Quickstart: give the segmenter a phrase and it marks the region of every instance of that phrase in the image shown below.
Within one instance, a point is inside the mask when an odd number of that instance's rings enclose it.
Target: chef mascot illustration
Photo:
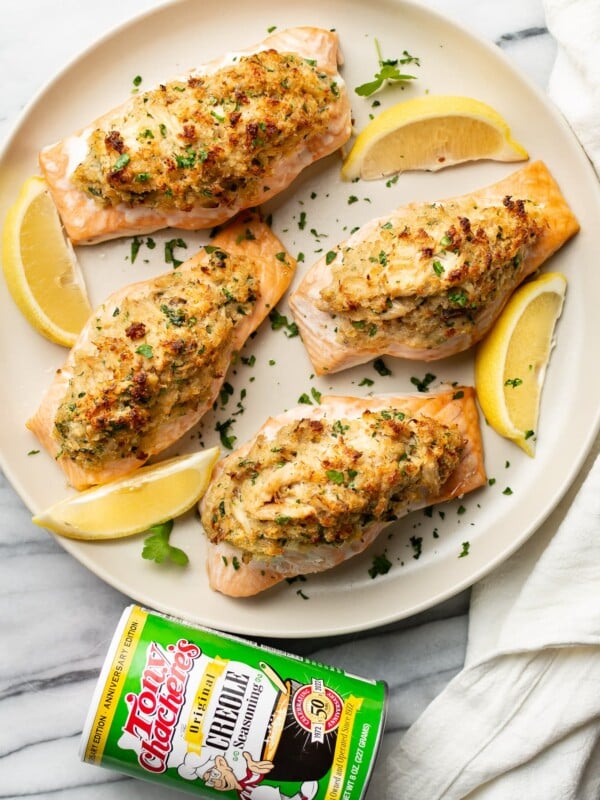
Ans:
[[[190,779],[199,778],[208,786],[220,792],[236,791],[240,800],[313,800],[318,790],[318,781],[306,781],[302,783],[298,792],[292,796],[283,795],[278,787],[261,784],[264,779],[273,768],[273,762],[268,760],[255,761],[249,752],[244,752],[243,756],[246,762],[246,773],[241,777],[236,776],[232,768],[223,756],[216,756],[213,761],[200,764],[190,764],[189,753],[178,771],[181,776]]]

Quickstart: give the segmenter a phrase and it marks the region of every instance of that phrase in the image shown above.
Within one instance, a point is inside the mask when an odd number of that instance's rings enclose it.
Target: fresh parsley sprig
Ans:
[[[142,553],[143,558],[161,564],[166,561],[170,561],[180,566],[187,566],[189,559],[186,553],[179,548],[172,546],[169,541],[170,535],[173,528],[173,520],[168,520],[167,522],[153,526],[147,530],[151,535],[144,539],[144,543]]]
[[[379,42],[375,39],[375,45],[378,57],[379,71],[375,73],[374,80],[365,83],[355,88],[355,92],[360,96],[366,97],[373,94],[383,87],[385,83],[403,82],[416,79],[416,76],[403,73],[399,68],[400,66],[412,63],[420,65],[419,59],[413,56],[404,50],[401,58],[395,59],[383,59]]]

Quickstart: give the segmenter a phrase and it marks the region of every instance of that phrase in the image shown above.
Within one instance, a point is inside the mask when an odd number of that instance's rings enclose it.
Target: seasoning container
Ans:
[[[132,605],[124,611],[104,663],[84,727],[80,753],[83,760],[189,792],[204,798],[229,797],[289,800],[359,800],[364,797],[383,733],[388,687],[382,682],[362,679],[335,668],[203,628]]]

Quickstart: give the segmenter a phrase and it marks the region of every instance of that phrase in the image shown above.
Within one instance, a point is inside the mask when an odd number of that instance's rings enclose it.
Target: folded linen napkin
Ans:
[[[557,56],[549,79],[548,93],[561,110],[585,149],[597,172],[600,176],[600,57],[600,3],[596,0],[545,0],[547,28],[558,43]]]
[[[600,458],[597,446],[587,461],[594,462],[581,489],[570,493],[575,499],[559,527],[547,523],[518,553],[472,589],[466,665],[404,735],[388,735],[367,798],[373,800],[600,800]],[[549,94],[572,126],[600,177],[600,0],[545,0],[547,24],[559,47],[549,84]]]
[[[392,749],[388,741],[367,797],[377,800],[572,800],[597,800],[600,796],[600,456],[594,464],[557,532],[548,524],[513,557],[473,589],[469,637],[465,666]]]

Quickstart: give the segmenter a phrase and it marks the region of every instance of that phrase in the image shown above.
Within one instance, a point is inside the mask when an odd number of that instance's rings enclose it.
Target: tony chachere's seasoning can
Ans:
[[[250,800],[356,800],[364,797],[383,731],[387,690],[384,683],[354,677],[340,670],[186,623],[132,605],[124,611],[103,667],[83,733],[81,751],[83,760],[191,792],[202,798],[238,798]]]

